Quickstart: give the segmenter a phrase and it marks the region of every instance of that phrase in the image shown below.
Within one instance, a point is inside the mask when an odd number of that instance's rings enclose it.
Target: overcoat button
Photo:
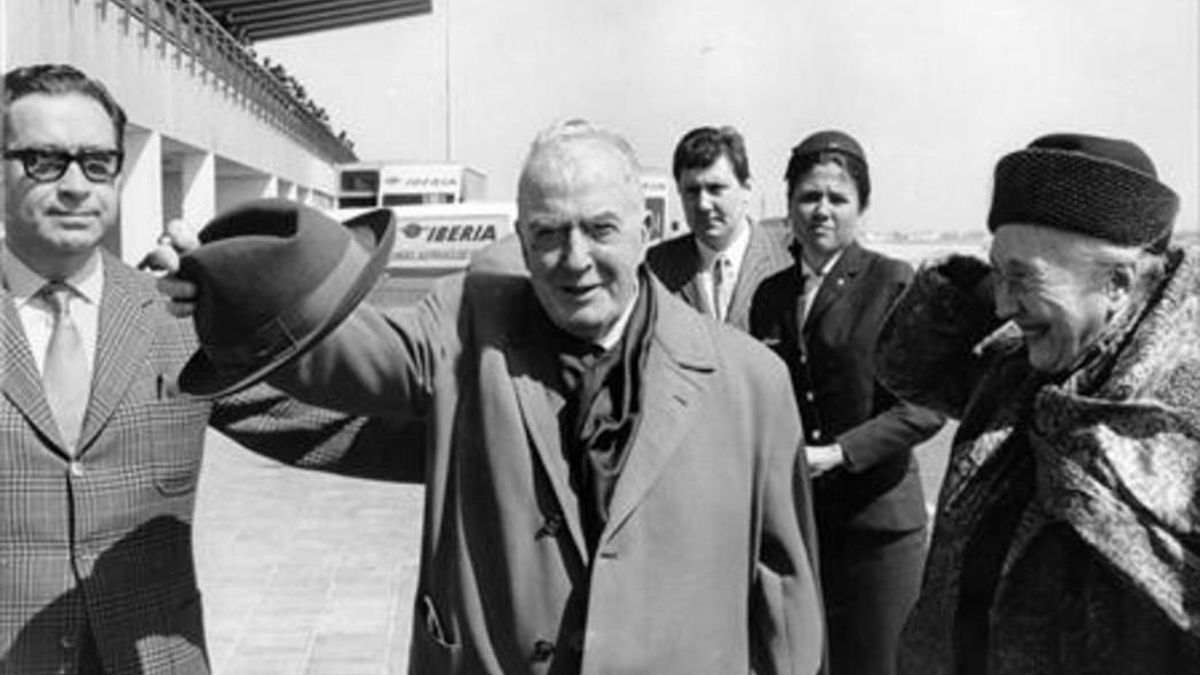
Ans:
[[[555,644],[545,640],[537,640],[533,647],[533,651],[530,658],[535,662],[542,662],[550,659],[555,649]]]
[[[556,537],[564,524],[563,516],[559,513],[554,513],[549,515],[535,534],[535,539],[541,539],[545,537]]]

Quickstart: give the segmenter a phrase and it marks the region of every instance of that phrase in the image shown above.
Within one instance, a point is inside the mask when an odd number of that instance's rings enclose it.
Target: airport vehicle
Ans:
[[[342,209],[431,204],[454,204],[486,199],[487,180],[484,173],[462,164],[450,163],[413,163],[382,161],[338,165],[337,207]]]

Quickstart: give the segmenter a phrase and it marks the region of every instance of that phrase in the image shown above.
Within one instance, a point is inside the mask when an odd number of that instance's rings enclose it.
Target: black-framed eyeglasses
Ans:
[[[26,148],[22,149],[8,149],[3,152],[3,158],[7,160],[19,160],[22,164],[25,175],[32,180],[45,183],[60,180],[72,162],[77,163],[85,177],[91,182],[100,183],[110,182],[120,173],[124,155],[121,150],[83,150],[73,153],[64,150],[37,148]]]

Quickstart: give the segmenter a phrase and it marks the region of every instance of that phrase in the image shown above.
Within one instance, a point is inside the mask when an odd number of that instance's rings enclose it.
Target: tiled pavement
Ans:
[[[210,654],[215,675],[385,675],[405,673],[419,550],[422,497],[421,487],[344,478],[280,466],[242,449],[220,435],[210,432],[199,495],[195,541],[200,585],[204,598]],[[943,470],[950,429],[946,429],[919,452],[930,502]]]
[[[250,453],[210,431],[198,499],[195,542],[199,581],[204,600],[209,650],[215,675],[384,675],[406,673],[411,607],[416,580],[421,522],[422,488],[339,477],[285,467]]]

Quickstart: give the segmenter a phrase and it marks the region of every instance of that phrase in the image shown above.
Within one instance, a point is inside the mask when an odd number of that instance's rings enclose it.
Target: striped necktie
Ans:
[[[75,292],[67,283],[52,280],[38,292],[38,297],[44,301],[53,314],[54,322],[47,348],[42,376],[46,398],[69,452],[74,455],[89,397],[90,381],[89,370],[81,333],[71,316],[69,302]]]

